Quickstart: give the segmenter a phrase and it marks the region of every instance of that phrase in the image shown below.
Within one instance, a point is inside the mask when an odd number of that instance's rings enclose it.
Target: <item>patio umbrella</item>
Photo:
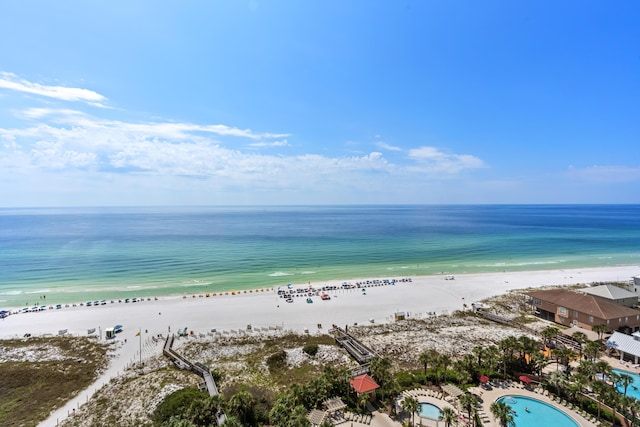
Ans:
[[[479,381],[482,383],[487,383],[489,382],[489,378],[485,375],[481,375],[479,378]]]
[[[523,375],[519,377],[519,380],[523,382],[528,384],[534,381],[526,375]]]

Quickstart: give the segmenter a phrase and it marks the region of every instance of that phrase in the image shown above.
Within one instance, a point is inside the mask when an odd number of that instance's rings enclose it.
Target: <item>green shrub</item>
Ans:
[[[208,393],[192,388],[184,388],[169,395],[160,403],[154,412],[154,419],[155,425],[161,425],[169,420],[172,416],[185,413],[193,401],[201,399],[205,399],[208,397]]]
[[[282,369],[286,366],[286,362],[287,356],[285,350],[279,350],[271,355],[267,358],[266,363],[268,367],[271,372],[276,371]]]
[[[310,356],[313,357],[317,354],[319,346],[318,347],[318,344],[307,343],[309,344],[305,344],[303,348],[303,351]]]
[[[396,373],[396,380],[398,384],[401,388],[410,388],[414,383],[414,376],[410,373],[403,371]]]

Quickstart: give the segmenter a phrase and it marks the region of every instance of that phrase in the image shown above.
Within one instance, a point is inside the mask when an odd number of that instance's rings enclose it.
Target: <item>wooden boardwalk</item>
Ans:
[[[208,392],[210,396],[220,395],[214,379],[208,366],[197,362],[193,363],[172,349],[175,335],[171,334],[167,338],[163,350],[163,354],[171,360],[178,368],[192,371],[203,379]],[[217,415],[217,426],[223,425],[227,418],[225,412],[219,411]]]
[[[542,336],[539,332],[520,323],[514,320],[499,316],[488,312],[484,310],[475,310],[476,314],[494,322],[502,324],[521,329],[522,330],[533,335]],[[563,344],[565,347],[573,349],[575,351],[581,351],[581,344],[569,336],[559,333],[558,333],[554,339],[556,341]]]
[[[341,346],[361,365],[368,364],[373,358],[377,356],[374,351],[370,349],[354,337],[339,327],[334,326],[330,332],[334,335],[336,342]]]

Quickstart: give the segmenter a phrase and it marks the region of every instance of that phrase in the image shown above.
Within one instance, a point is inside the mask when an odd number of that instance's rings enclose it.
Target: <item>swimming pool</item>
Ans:
[[[504,396],[497,400],[505,403],[515,411],[514,419],[516,427],[534,427],[543,426],[566,427],[579,427],[579,424],[562,411],[539,400],[520,396]]]
[[[627,388],[627,396],[633,397],[640,400],[640,375],[627,371],[616,369],[611,370],[615,373],[628,375],[633,378],[633,382]],[[624,388],[617,383],[617,388],[620,393],[624,393]]]
[[[436,420],[440,419],[441,412],[439,407],[430,403],[420,403],[420,407],[418,413],[422,417],[424,417]]]

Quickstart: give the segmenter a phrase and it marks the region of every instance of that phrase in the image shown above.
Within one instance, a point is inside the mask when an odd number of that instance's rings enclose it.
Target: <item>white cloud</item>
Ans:
[[[0,140],[4,145],[0,146],[0,155],[5,161],[0,163],[7,169],[26,169],[39,168],[53,170],[70,169],[87,169],[97,172],[172,176],[215,177],[237,182],[264,185],[267,181],[284,183],[288,185],[297,181],[319,183],[321,176],[324,183],[342,180],[346,176],[365,171],[387,171],[392,168],[378,152],[363,156],[336,158],[309,154],[296,156],[264,155],[226,148],[219,142],[201,134],[203,129],[208,129],[215,133],[233,128],[221,125],[205,126],[180,123],[128,123],[117,121],[101,121],[76,112],[31,109],[22,115],[26,117],[43,117],[48,114],[54,118],[51,122],[20,129],[0,129]],[[222,132],[226,135],[243,135],[249,138],[259,135],[262,139],[271,134],[257,134],[250,131],[236,132]],[[289,144],[286,139],[272,142],[260,141],[275,147],[283,147]]]
[[[402,151],[402,149],[401,147],[393,146],[381,141],[380,141],[376,143],[376,146],[381,149],[383,149],[389,151]]]
[[[87,89],[59,86],[55,86],[43,85],[39,83],[30,82],[20,78],[15,74],[6,72],[0,72],[0,88],[8,89],[26,93],[34,94],[66,101],[78,101],[85,102],[92,105],[104,107],[103,103],[108,99],[96,92]]]
[[[232,201],[242,193],[252,200],[258,194],[270,194],[285,203],[309,202],[314,200],[312,195],[320,195],[326,203],[337,200],[348,203],[360,200],[375,203],[385,202],[380,193],[397,197],[403,188],[426,183],[425,174],[444,171],[449,177],[460,171],[484,166],[482,161],[471,155],[446,154],[433,147],[422,147],[408,151],[378,141],[379,151],[343,156],[310,153],[293,155],[286,147],[290,147],[289,133],[262,132],[220,124],[201,124],[166,121],[135,122],[113,119],[94,115],[73,109],[46,106],[19,110],[16,115],[24,125],[0,129],[0,182],[5,182],[4,188],[12,188],[13,194],[33,194],[34,200],[39,200],[45,189],[55,204],[55,193],[73,200],[75,190],[79,203],[101,203],[99,193],[109,194],[117,201],[120,193],[129,195],[128,203],[147,203],[147,194],[171,203],[173,192],[189,196],[188,200],[207,203],[197,195],[224,194]],[[400,151],[409,154],[402,164],[392,163],[383,156],[384,151]],[[228,146],[234,138],[246,139],[247,143]],[[22,191],[15,190],[7,182],[18,182]],[[58,189],[54,183],[65,183]],[[270,148],[263,152],[255,148]],[[19,200],[27,200],[26,196],[21,195]]]
[[[262,141],[249,144],[250,145],[248,146],[261,148],[262,147],[285,147],[290,146],[287,139],[282,139],[284,140],[279,140],[271,142],[268,142]]]
[[[594,166],[582,168],[576,168],[571,165],[568,169],[568,175],[575,179],[584,180],[592,182],[607,183],[620,183],[640,181],[640,167],[616,166],[604,166],[594,165]]]
[[[131,123],[114,120],[97,119],[77,110],[48,108],[31,108],[20,111],[18,115],[24,118],[33,119],[44,119],[48,117],[52,123],[74,127],[81,127],[89,129],[117,129],[130,132],[164,138],[182,140],[195,138],[200,134],[212,134],[222,136],[230,136],[241,137],[258,140],[287,137],[291,134],[281,133],[256,133],[249,129],[241,129],[220,124],[212,125],[199,125],[190,123],[168,122],[153,122]],[[283,146],[287,144],[287,140],[274,142],[272,146]]]
[[[442,152],[436,147],[425,146],[409,150],[409,158],[413,159],[418,165],[418,167],[426,172],[432,172],[454,174],[464,170],[483,168],[486,167],[482,160],[472,155],[464,154],[454,154]]]
[[[23,118],[30,119],[40,119],[49,116],[80,116],[86,114],[82,112],[77,110],[66,109],[44,108],[30,108],[18,112],[18,115]]]

